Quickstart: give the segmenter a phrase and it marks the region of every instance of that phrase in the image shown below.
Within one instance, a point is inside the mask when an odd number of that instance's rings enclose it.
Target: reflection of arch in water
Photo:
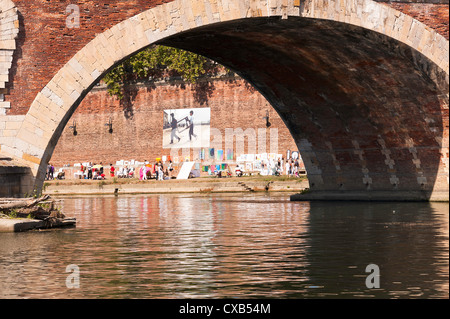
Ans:
[[[99,35],[75,55],[54,77],[36,97],[17,136],[13,154],[29,162],[33,170],[32,185],[40,190],[45,174],[45,167],[67,122],[81,101],[97,81],[115,64],[151,44],[166,44],[194,51],[216,60],[236,71],[255,86],[269,101],[287,125],[301,151],[309,177],[311,189],[320,194],[340,196],[342,192],[350,198],[390,198],[425,199],[448,197],[448,167],[441,160],[441,152],[448,148],[442,120],[442,108],[448,93],[448,63],[442,58],[448,56],[448,41],[419,22],[391,8],[372,1],[307,1],[298,6],[295,1],[278,2],[229,0],[214,5],[207,1],[177,0],[151,9],[121,23]]]
[[[344,297],[346,292],[350,296],[364,294],[385,298],[394,296],[427,298],[448,296],[448,240],[442,235],[448,227],[448,203],[341,203],[311,202],[307,258],[312,267],[307,270],[312,282],[326,287],[328,292],[333,292]],[[372,263],[376,264],[380,267],[381,277],[381,291],[369,290],[365,288],[365,267]]]

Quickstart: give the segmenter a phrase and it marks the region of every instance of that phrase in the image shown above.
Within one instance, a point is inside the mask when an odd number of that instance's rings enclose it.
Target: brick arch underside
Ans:
[[[230,67],[255,86],[268,100],[284,120],[295,140],[305,162],[312,192],[302,198],[309,198],[352,199],[364,198],[409,199],[448,199],[448,168],[442,153],[448,152],[448,88],[447,75],[415,50],[399,42],[375,32],[346,24],[322,20],[261,18],[226,23],[200,28],[165,39],[161,44],[169,45],[199,53]]]
[[[253,84],[269,101],[285,122],[296,142],[305,162],[312,192],[305,198],[336,199],[391,199],[410,200],[448,199],[448,165],[443,158],[443,148],[448,148],[448,110],[445,106],[448,98],[448,76],[426,58],[406,45],[367,29],[327,20],[273,17],[269,18],[249,18],[200,27],[165,38],[158,43],[189,50],[204,55],[229,67]],[[36,188],[42,183],[46,162],[50,157],[61,133],[86,91],[63,117],[46,150],[36,178]]]

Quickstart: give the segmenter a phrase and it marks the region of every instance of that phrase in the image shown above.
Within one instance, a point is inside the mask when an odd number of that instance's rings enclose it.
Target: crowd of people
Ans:
[[[82,178],[85,179],[101,180],[106,178],[106,176],[104,170],[103,163],[97,164],[88,163],[88,165],[81,165],[80,172],[82,174]]]
[[[141,180],[148,180],[152,179],[159,180],[168,180],[174,178],[174,166],[171,160],[166,165],[159,161],[152,164],[145,160],[139,167],[124,165],[117,168],[112,165],[114,164],[109,164],[109,176],[112,178],[138,178]],[[299,160],[295,159],[284,160],[284,157],[277,160],[263,161],[260,168],[252,171],[246,170],[243,164],[237,164],[235,168],[234,175],[238,177],[245,175],[254,175],[254,174],[279,176],[283,175],[291,177],[299,177],[301,172]],[[102,163],[98,164],[89,162],[82,164],[79,171],[73,175],[77,178],[96,180],[105,180],[108,172],[104,167]],[[49,163],[47,170],[46,180],[61,179],[65,179],[65,174],[63,168],[55,173],[55,167]],[[233,176],[229,165],[227,165],[225,171],[219,169],[210,173],[218,177],[229,177]]]
[[[286,162],[284,158],[282,158],[275,161],[271,160],[267,162],[262,161],[260,170],[256,170],[259,174],[264,175],[272,175],[276,176],[285,175],[291,177],[300,177],[300,163],[298,159],[290,159]],[[239,164],[236,167],[235,172],[236,176],[240,177],[248,173],[243,165]]]
[[[300,173],[300,164],[298,159],[292,160],[294,159],[291,159],[287,161],[285,165],[285,175],[288,175],[289,177],[296,176],[294,177],[299,177]],[[281,168],[283,166],[279,164]]]
[[[144,165],[139,169],[139,176],[140,180],[146,180],[154,178],[154,179],[159,180],[167,180],[172,178],[173,173],[174,169],[173,164],[171,160],[169,160],[168,164],[165,168],[164,165],[160,160],[153,165],[146,161],[144,161]]]
[[[56,173],[55,171],[55,167],[51,164],[49,163],[47,167],[46,175],[45,179],[48,180],[52,180],[56,179],[60,180],[65,179],[65,173],[63,169],[59,169]]]
[[[99,180],[105,180],[107,175],[104,168],[103,163],[97,164],[88,163],[88,165],[83,165],[82,163],[80,170],[81,178],[86,179]],[[111,178],[133,178],[135,175],[135,168],[126,165],[121,167],[117,169],[112,165],[114,164],[109,164],[109,174]]]

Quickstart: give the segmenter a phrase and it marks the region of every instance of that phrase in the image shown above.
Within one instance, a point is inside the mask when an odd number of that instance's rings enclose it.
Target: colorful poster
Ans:
[[[227,155],[226,159],[229,160],[233,160],[234,156],[233,151],[232,149],[227,149]]]
[[[223,159],[223,150],[218,150],[217,153],[217,160],[222,161]]]

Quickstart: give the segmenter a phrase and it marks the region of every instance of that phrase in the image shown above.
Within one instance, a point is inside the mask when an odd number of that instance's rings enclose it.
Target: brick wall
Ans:
[[[242,80],[229,78],[207,82],[200,82],[195,85],[187,85],[179,81],[173,81],[156,85],[141,85],[133,89],[134,95],[132,103],[121,103],[114,97],[110,96],[104,88],[94,88],[78,108],[67,125],[55,149],[51,163],[57,166],[87,161],[108,163],[114,163],[118,160],[154,160],[158,157],[171,154],[170,149],[162,149],[163,110],[170,109],[211,107],[211,127],[220,132],[220,137],[212,134],[211,138],[212,146],[225,149],[225,128],[254,129],[256,133],[260,129],[265,129],[265,117],[268,110],[272,129],[278,130],[278,150],[280,154],[286,154],[286,150],[297,150],[295,143],[287,128],[274,110],[261,95]],[[270,151],[270,130],[266,132],[266,150]],[[113,134],[109,133],[106,124],[111,117],[113,125]],[[74,136],[71,126],[75,120],[78,135]],[[195,160],[199,151],[191,152],[191,158]],[[245,143],[245,151],[249,150],[247,137]]]
[[[9,114],[25,114],[37,94],[51,79],[58,70],[78,51],[98,34],[122,21],[159,4],[171,1],[155,0],[137,0],[77,1],[76,3],[80,8],[80,28],[70,29],[66,27],[66,20],[69,15],[66,11],[67,6],[74,1],[20,0],[13,0],[19,11],[20,27],[12,69],[10,73],[10,82],[6,87],[9,94],[6,99],[11,102],[12,108]]]
[[[68,15],[65,8],[74,1],[64,0],[59,1],[37,0],[15,0],[14,2],[18,9],[20,26],[16,49],[8,83],[5,90],[0,90],[0,94],[6,93],[6,101],[10,102],[11,108],[7,113],[13,115],[21,115],[25,114],[37,94],[51,79],[60,68],[78,51],[98,34],[118,23],[148,9],[171,0],[139,0],[77,1],[76,3],[80,8],[80,28],[70,29],[65,26]],[[438,0],[434,1],[387,1],[387,4],[418,19],[448,38],[448,1]]]

